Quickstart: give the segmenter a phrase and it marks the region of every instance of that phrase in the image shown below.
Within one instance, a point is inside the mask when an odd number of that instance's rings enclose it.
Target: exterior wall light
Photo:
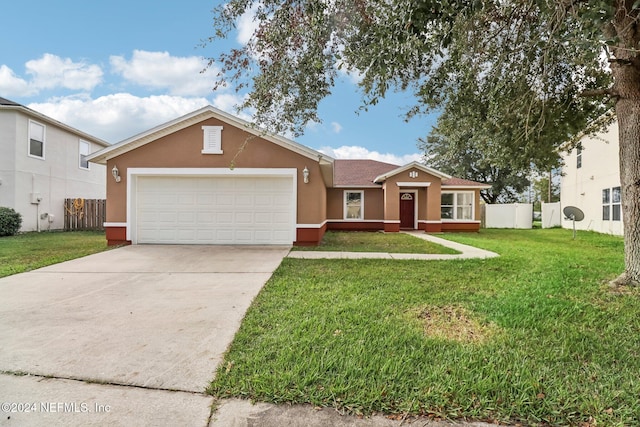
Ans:
[[[306,165],[302,172],[303,176],[303,180],[305,184],[309,183],[309,171]]]
[[[113,169],[111,170],[112,174],[113,177],[116,182],[120,182],[121,180],[121,176],[120,178],[118,167],[114,165]]]

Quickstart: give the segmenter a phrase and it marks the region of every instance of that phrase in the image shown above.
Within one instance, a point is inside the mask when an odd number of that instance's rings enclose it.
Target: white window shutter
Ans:
[[[223,128],[222,126],[202,126],[203,132],[203,147],[202,154],[222,154],[222,142],[221,135]]]

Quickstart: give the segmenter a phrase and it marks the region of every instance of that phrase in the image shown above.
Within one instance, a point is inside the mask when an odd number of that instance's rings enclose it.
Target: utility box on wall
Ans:
[[[41,200],[42,202],[42,197],[41,193],[37,192],[34,192],[30,194],[31,198],[31,204],[40,204]]]

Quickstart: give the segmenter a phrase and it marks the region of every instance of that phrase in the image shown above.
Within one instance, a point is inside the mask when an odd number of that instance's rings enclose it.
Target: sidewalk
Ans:
[[[423,232],[413,231],[403,233],[419,238],[459,251],[461,254],[410,254],[367,252],[344,252],[310,251],[291,251],[288,255],[289,258],[309,259],[384,259],[407,260],[441,260],[489,258],[498,257],[496,253],[477,248],[471,246],[449,241]]]
[[[252,403],[246,400],[236,399],[229,399],[220,401],[216,411],[212,415],[211,422],[208,427],[276,427],[284,426],[293,427],[401,427],[409,426],[420,427],[492,427],[496,425],[482,422],[446,421],[437,421],[425,417],[392,419],[382,415],[374,415],[366,417],[361,417],[341,414],[338,410],[331,408],[316,408],[311,405],[277,405],[266,403]]]

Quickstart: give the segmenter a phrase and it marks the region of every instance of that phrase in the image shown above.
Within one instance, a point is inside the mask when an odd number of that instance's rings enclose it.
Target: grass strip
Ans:
[[[105,238],[104,232],[82,231],[72,232],[33,232],[4,237],[0,237],[0,277],[2,277],[27,271],[106,250],[108,249]]]
[[[368,252],[426,254],[458,254],[458,251],[403,233],[392,233],[357,231],[327,231],[324,236],[322,242],[317,246],[297,246],[292,249],[296,251],[330,251],[353,252]]]

